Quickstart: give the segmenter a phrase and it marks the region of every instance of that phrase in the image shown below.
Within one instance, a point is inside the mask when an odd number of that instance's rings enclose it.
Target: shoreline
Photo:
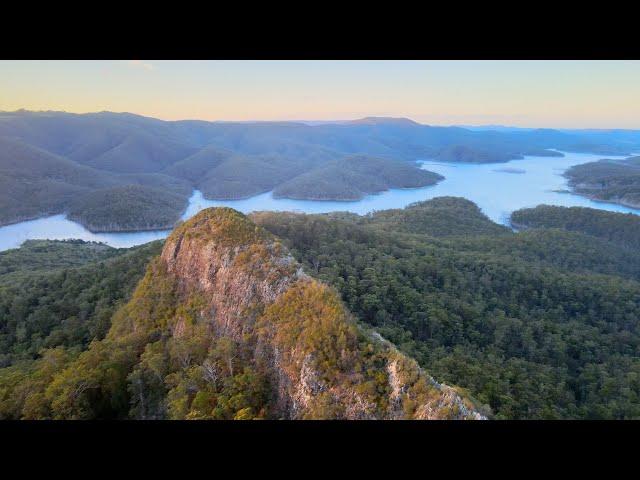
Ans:
[[[41,219],[58,215],[62,215],[66,213],[64,211],[60,212],[50,212],[24,218],[16,220],[0,221],[0,227],[3,227],[17,224],[25,222],[33,221]]]
[[[363,211],[402,208],[408,204],[435,196],[447,196],[447,188],[439,189],[439,185],[446,184],[449,177],[418,187],[396,187],[365,194],[359,198],[309,198],[290,196],[279,196],[271,193],[273,197],[264,198],[259,195],[270,195],[269,190],[224,200],[206,198],[202,192],[194,189],[185,206],[182,215],[173,223],[137,226],[117,226],[117,222],[113,222],[114,228],[103,225],[87,225],[67,216],[66,212],[43,212],[4,222],[0,226],[7,229],[7,243],[16,235],[32,238],[34,234],[45,235],[47,227],[46,217],[61,215],[53,219],[57,230],[53,234],[60,236],[69,231],[74,232],[80,228],[87,234],[112,236],[108,244],[121,242],[130,243],[124,236],[140,234],[142,236],[164,235],[196,210],[208,206],[225,205],[243,211],[275,210],[300,211],[315,213],[326,213],[330,211]],[[635,214],[640,214],[640,205],[631,203],[599,199],[577,192],[572,188],[566,192],[580,198],[603,204],[590,207],[612,210],[616,207],[630,210]],[[387,206],[387,201],[378,201],[377,197],[391,195],[400,206],[395,205]],[[424,191],[428,193],[418,195],[398,193],[402,198],[396,199],[392,192]],[[466,195],[462,190],[455,194],[475,202],[482,208],[481,202],[474,200],[473,195]],[[445,166],[451,165],[455,167],[462,164],[437,161],[433,164]],[[584,159],[580,158],[576,164],[588,163],[593,155],[587,155]],[[516,160],[506,163],[518,168],[522,160]],[[429,160],[420,159],[418,162],[428,169]],[[508,225],[504,218],[495,218],[496,223]],[[79,238],[83,234],[78,233],[64,238]],[[64,220],[71,222],[74,226],[64,227]],[[549,158],[549,168],[555,165],[553,158]],[[467,162],[463,164],[477,168],[477,164]],[[30,227],[29,222],[36,222],[43,221],[42,227],[39,222]],[[504,163],[500,162],[495,168],[504,168]],[[24,222],[24,227],[11,228]],[[367,204],[360,209],[359,203]],[[546,202],[561,205],[564,203]],[[504,214],[511,209],[505,208]],[[402,200],[406,194],[407,201]],[[479,176],[484,171],[479,170]],[[475,181],[469,177],[468,181]],[[117,238],[122,235],[122,240]]]
[[[374,192],[365,192],[364,195],[354,199],[328,198],[299,197],[283,196],[272,194],[274,199],[285,199],[301,201],[337,202],[358,202],[364,200],[366,197],[374,195],[379,195],[392,190],[414,190],[434,186],[447,179],[444,176],[435,182],[413,187],[391,187]]]
[[[133,229],[112,229],[114,230],[95,229],[95,230],[84,224],[73,219],[66,217],[68,220],[81,225],[88,231],[93,234],[126,233],[132,233],[155,232],[166,232],[174,229],[177,224],[180,220],[177,221],[174,225],[166,227],[145,227]]]
[[[636,204],[622,201],[610,200],[601,199],[591,195],[584,194],[574,190],[571,190],[570,193],[583,197],[598,203],[610,204],[614,205],[618,205],[640,211],[640,204]]]
[[[565,193],[568,193],[583,197],[595,202],[607,204],[618,205],[636,210],[640,210],[640,203],[625,202],[620,200],[603,199],[599,198],[592,194],[588,194],[577,189],[576,185],[572,182],[571,177],[567,176],[566,172],[561,175],[567,179],[567,187],[570,189]],[[603,189],[599,187],[592,187],[594,188],[586,187],[589,189],[595,191],[599,191]]]

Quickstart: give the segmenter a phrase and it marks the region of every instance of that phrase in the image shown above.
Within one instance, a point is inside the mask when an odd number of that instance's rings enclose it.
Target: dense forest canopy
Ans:
[[[438,380],[457,387],[494,418],[640,418],[640,254],[637,248],[637,217],[607,212],[543,206],[514,213],[513,222],[532,227],[516,233],[487,219],[473,203],[463,199],[447,197],[362,216],[346,213],[315,215],[267,212],[253,213],[250,218],[283,241],[308,274],[334,287],[357,320],[393,342]],[[183,299],[178,313],[171,285],[151,259],[159,252],[161,241],[126,251],[82,242],[30,242],[23,247],[0,255],[0,320],[2,367],[0,371],[0,418],[35,418],[76,414],[104,417],[126,415],[140,417],[240,418],[264,415],[265,377],[237,342],[214,343],[210,358],[201,353],[197,329],[178,343],[161,338],[144,348],[141,363],[129,354],[147,343],[135,336],[121,344],[119,329],[104,337],[114,321],[124,326],[133,315],[159,315],[171,323],[177,314],[187,319],[199,316],[201,297]],[[196,363],[208,359],[225,378],[215,389],[184,405],[191,385],[207,386],[204,370],[178,367],[186,351]],[[86,394],[83,403],[71,407],[61,399],[89,371],[105,391]],[[149,272],[129,308],[113,316],[115,309],[130,296],[148,264]],[[228,230],[230,243],[254,236],[253,229]],[[218,397],[220,409],[212,414],[205,400],[209,394]],[[147,392],[145,408],[132,400]],[[87,351],[92,339],[103,341]],[[32,402],[19,401],[29,392]],[[159,374],[169,383],[157,383]]]
[[[374,212],[364,217],[362,221],[366,223],[379,225],[382,229],[394,232],[401,231],[409,233],[422,233],[433,237],[450,236],[458,236],[485,234],[505,235],[510,233],[510,229],[487,220],[487,218],[473,202],[459,197],[438,197],[425,202],[419,202],[409,205],[403,209],[391,209]]]
[[[154,242],[129,249],[117,249],[91,242],[75,241],[29,241],[20,248],[0,253],[0,365],[4,367],[17,361],[36,359],[41,350],[62,346],[79,351],[87,347],[91,340],[104,337],[110,325],[111,317],[115,311],[129,296],[142,276],[149,260],[160,252],[161,242]]]
[[[579,232],[603,239],[621,247],[636,250],[640,248],[640,216],[630,213],[626,214],[581,207],[566,207],[542,205],[535,208],[518,210],[511,214],[511,223],[519,228],[558,228],[570,231]]]
[[[94,261],[105,260],[122,251],[98,242],[87,242],[80,240],[63,240],[59,241],[41,240],[27,240],[18,248],[0,252],[0,283],[8,283],[25,273],[37,272],[46,273],[56,269],[80,266]]]
[[[458,215],[454,212],[467,201],[435,199],[442,204],[441,228],[428,213],[433,207],[428,201],[411,207],[423,210],[436,235],[430,236],[427,229],[414,233],[386,228],[395,213],[383,212],[368,217],[271,213],[264,212],[253,215],[254,220],[284,240],[311,274],[337,287],[350,310],[423,364],[438,379],[467,388],[480,402],[487,403],[498,418],[639,418],[640,370],[640,290],[637,252],[616,253],[617,245],[582,234],[557,230],[486,234],[474,224],[459,224],[459,230],[450,230]],[[395,224],[403,223],[401,212]],[[445,230],[452,236],[438,235]]]

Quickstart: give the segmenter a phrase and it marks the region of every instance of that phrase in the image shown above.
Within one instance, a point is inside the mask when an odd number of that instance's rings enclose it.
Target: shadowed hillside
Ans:
[[[127,185],[106,189],[96,190],[73,200],[68,209],[68,218],[82,224],[92,232],[111,231],[161,230],[171,229],[183,214],[188,200],[185,196],[151,187],[138,185]]]
[[[16,140],[0,137],[0,223],[11,223],[50,214],[61,213],[74,198],[94,189],[117,185],[118,181],[114,176],[105,172],[100,172],[88,167]]]
[[[405,162],[361,156],[352,156],[344,159],[330,162],[281,184],[274,191],[274,197],[279,198],[307,199],[312,200],[358,200],[369,194],[376,193],[393,188],[415,188],[434,184],[443,179],[441,175],[421,169],[416,166]]]

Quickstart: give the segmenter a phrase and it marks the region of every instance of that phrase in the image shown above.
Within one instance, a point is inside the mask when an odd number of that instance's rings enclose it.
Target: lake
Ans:
[[[258,210],[295,211],[310,213],[322,213],[332,211],[348,211],[360,214],[392,208],[401,208],[411,203],[440,196],[460,196],[475,202],[489,218],[499,223],[506,224],[512,211],[541,204],[590,207],[611,211],[640,214],[638,210],[614,204],[594,201],[569,193],[558,192],[568,188],[562,173],[571,166],[601,159],[601,155],[565,153],[565,157],[529,157],[504,163],[479,164],[423,162],[422,168],[439,173],[446,178],[437,185],[413,189],[394,189],[351,202],[274,199],[270,192],[242,200],[215,201],[204,199],[200,191],[194,191],[183,219],[189,218],[202,209],[215,206],[228,206],[245,213]],[[169,231],[130,232],[124,233],[91,233],[79,224],[66,219],[63,214],[0,227],[0,251],[17,247],[27,239],[56,239],[77,238],[89,241],[100,241],[115,247],[129,247],[166,237]],[[610,156],[606,158],[627,158]]]

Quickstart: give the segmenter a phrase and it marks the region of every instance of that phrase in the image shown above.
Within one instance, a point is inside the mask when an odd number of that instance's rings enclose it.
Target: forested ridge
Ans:
[[[273,193],[275,198],[286,198],[320,200],[358,200],[369,194],[376,193],[393,188],[416,188],[434,184],[443,179],[441,175],[425,170],[419,169],[417,165],[399,161],[363,156],[351,156],[341,160],[329,162],[319,167],[297,176],[277,186]]]
[[[94,191],[71,202],[67,217],[84,225],[92,232],[111,231],[164,230],[173,228],[177,220],[186,208],[186,196],[152,187],[137,185],[128,185],[120,187]]]
[[[541,205],[534,208],[518,210],[511,215],[511,222],[515,227],[532,228],[557,228],[585,234],[605,240],[621,247],[636,250],[640,247],[640,216],[630,213],[626,214],[582,207],[565,207]]]

